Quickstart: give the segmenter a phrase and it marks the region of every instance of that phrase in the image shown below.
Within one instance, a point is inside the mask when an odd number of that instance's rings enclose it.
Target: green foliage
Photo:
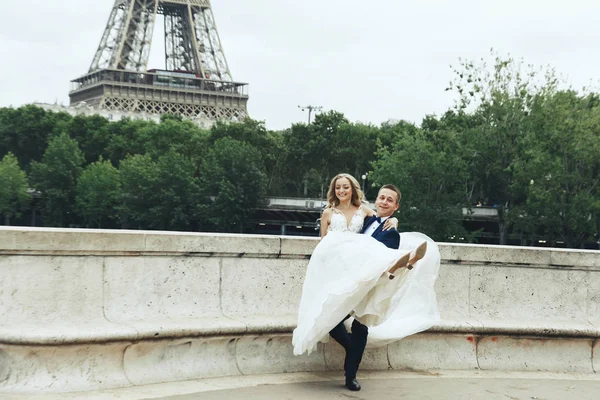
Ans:
[[[138,155],[129,156],[122,161],[119,166],[121,187],[123,195],[121,203],[118,209],[121,221],[125,227],[134,228],[148,228],[153,225],[155,216],[151,210],[155,200],[155,194],[158,188],[159,169],[157,163],[152,160],[150,155]]]
[[[172,118],[166,118],[159,124],[150,125],[138,132],[142,143],[143,153],[152,155],[155,159],[172,151],[191,157],[197,152],[205,153],[203,150],[207,144],[208,132],[202,130],[190,121],[178,121]]]
[[[267,189],[267,194],[273,196],[287,196],[286,186],[289,179],[285,172],[287,167],[288,162],[289,150],[286,146],[284,135],[285,131],[271,131],[267,133],[268,145],[260,149],[268,178]]]
[[[531,128],[529,112],[533,106],[533,101],[537,96],[554,90],[557,82],[552,70],[537,71],[521,62],[508,58],[496,57],[490,68],[484,60],[478,64],[468,61],[461,61],[460,67],[455,70],[455,78],[448,90],[455,90],[458,96],[457,111],[458,118],[466,118],[469,113],[478,123],[463,131],[459,139],[470,167],[471,175],[469,182],[477,199],[471,199],[472,202],[479,200],[497,205],[499,224],[500,243],[505,244],[511,220],[508,216],[509,210],[518,205],[521,201],[513,190],[515,179],[515,164],[522,156],[524,150],[523,143]]]
[[[235,123],[217,122],[211,129],[209,139],[210,146],[219,140],[225,138],[229,138],[249,144],[260,152],[268,178],[267,187],[267,191],[271,194],[281,194],[286,191],[281,189],[283,175],[282,171],[285,165],[287,159],[288,151],[284,142],[283,132],[277,132],[267,131],[264,122],[253,120],[248,118],[241,122]]]
[[[565,242],[568,247],[578,247],[586,240],[591,240],[598,231],[598,217],[600,213],[600,144],[598,140],[600,133],[600,108],[592,96],[583,97],[572,91],[560,91],[537,96],[531,111],[532,124],[534,128],[524,142],[525,152],[515,170],[516,179],[515,188],[525,200],[511,215],[517,227],[528,234],[545,235],[554,243],[558,240]]]
[[[219,121],[211,128],[210,135],[210,143],[213,144],[220,139],[229,138],[234,139],[238,141],[247,143],[259,149],[269,145],[267,134],[267,131],[263,122],[250,119],[245,119],[244,121],[237,123],[225,122]]]
[[[319,197],[326,193],[329,181],[332,177],[341,172],[347,172],[359,177],[370,169],[370,162],[374,160],[374,155],[377,148],[377,140],[379,129],[374,126],[350,123],[342,113],[331,111],[316,116],[314,123],[310,125],[296,124],[289,130],[284,133],[284,144],[287,149],[286,165],[283,170],[288,182],[283,182],[286,192],[299,196]]]
[[[161,123],[163,122],[170,121],[183,122],[183,117],[180,115],[176,114],[172,114],[168,113],[170,114],[165,114],[161,115],[160,119]]]
[[[194,176],[196,168],[190,159],[172,150],[159,158],[156,164],[158,175],[156,179],[156,190],[153,194],[150,211],[153,215],[153,222],[150,227],[165,230],[189,230],[193,221],[197,219],[200,199],[198,183]]]
[[[145,154],[146,148],[145,140],[147,139],[146,131],[153,128],[156,124],[150,121],[123,119],[109,124],[108,128],[110,139],[106,149],[107,158],[111,161],[114,166],[119,165],[119,162],[132,155]]]
[[[455,140],[454,135],[448,135],[436,143],[429,138],[432,132],[416,129],[410,129],[399,135],[391,148],[383,148],[378,154],[378,160],[373,163],[374,172],[370,175],[377,187],[390,182],[400,188],[403,194],[399,214],[401,230],[422,232],[437,240],[448,241],[469,241],[469,235],[462,226],[462,210],[466,203],[461,189],[467,174],[466,166],[459,154],[453,151]]]
[[[76,140],[84,154],[86,164],[98,161],[100,157],[107,158],[106,148],[110,140],[110,133],[108,129],[109,122],[106,118],[96,115],[90,116],[77,116],[67,123],[65,129],[71,138]]]
[[[27,175],[21,169],[15,156],[10,152],[4,156],[0,162],[0,215],[5,215],[5,223],[9,224],[11,216],[20,216],[22,211],[26,209],[31,199],[28,189],[29,189]]]
[[[95,228],[102,228],[108,223],[117,220],[117,208],[122,197],[119,175],[119,171],[108,161],[104,161],[101,157],[100,160],[87,166],[83,171],[77,182],[76,191],[76,206],[78,213],[83,219],[87,226]]]
[[[139,155],[131,156],[122,161],[120,167],[121,185],[123,193],[122,201],[119,207],[119,214],[125,226],[148,229],[175,230],[190,230],[198,216],[199,203],[199,194],[198,183],[194,176],[195,168],[191,160],[171,150],[154,161],[150,155]]]
[[[200,187],[205,199],[201,209],[204,222],[209,224],[214,229],[227,232],[243,230],[243,222],[252,217],[261,200],[265,194],[267,179],[260,151],[248,143],[229,138],[223,138],[216,141],[204,160],[201,171]]]
[[[51,139],[40,163],[34,161],[31,166],[31,181],[34,188],[41,194],[42,212],[46,225],[53,226],[64,226],[76,222],[76,217],[74,213],[75,195],[77,180],[83,168],[84,160],[83,152],[79,148],[77,142],[69,137],[65,132]]]
[[[0,158],[10,152],[16,156],[22,168],[27,169],[32,161],[40,161],[49,141],[57,132],[57,127],[62,123],[71,119],[69,115],[65,113],[56,113],[48,112],[38,107],[32,105],[28,105],[16,109],[8,108],[4,108],[0,109]]]

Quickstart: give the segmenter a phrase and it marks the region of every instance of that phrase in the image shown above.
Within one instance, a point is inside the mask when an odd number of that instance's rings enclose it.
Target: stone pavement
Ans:
[[[179,396],[164,397],[163,400],[220,400],[224,399],[267,400],[275,399],[306,400],[359,399],[370,400],[409,400],[448,399],[467,400],[472,399],[499,400],[516,399],[523,400],[596,400],[600,399],[600,380],[585,381],[501,378],[454,378],[426,377],[418,379],[410,378],[395,378],[391,375],[388,379],[362,379],[363,389],[359,392],[351,392],[342,387],[342,381],[329,381],[271,385],[265,385],[243,388],[208,392]]]
[[[325,400],[342,399],[375,400],[455,400],[596,400],[600,399],[600,374],[591,375],[484,371],[442,371],[433,373],[398,371],[361,372],[359,377],[363,388],[360,392],[351,392],[345,389],[340,374],[336,372],[312,373],[298,373],[220,378],[160,384],[94,392],[33,396],[0,394],[1,400],[65,400],[78,399],[101,400],[220,400],[224,399],[261,400]]]

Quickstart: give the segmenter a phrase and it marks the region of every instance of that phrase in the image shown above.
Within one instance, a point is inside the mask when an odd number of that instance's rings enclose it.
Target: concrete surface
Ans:
[[[163,397],[164,400],[214,400],[233,399],[256,400],[282,399],[297,400],[361,399],[368,400],[426,400],[431,399],[442,400],[466,400],[470,399],[503,400],[509,399],[518,400],[542,399],[547,400],[597,400],[600,395],[600,383],[595,381],[582,381],[574,383],[570,381],[554,381],[518,379],[480,379],[476,378],[466,379],[444,379],[428,378],[417,380],[409,380],[381,379],[363,380],[363,389],[359,392],[351,392],[342,387],[342,381],[314,382],[264,386],[217,391],[186,395]]]
[[[339,373],[326,372],[244,376],[232,378],[218,378],[159,384],[91,392],[37,395],[3,395],[2,400],[73,400],[77,399],[96,400],[200,400],[225,399],[262,400],[316,400],[343,399],[388,400],[404,399],[415,400],[477,400],[481,399],[500,400],[597,400],[600,392],[600,376],[570,374],[468,371],[439,371],[435,373],[402,371],[359,372],[359,380],[364,388],[359,392],[351,392],[345,389]]]
[[[94,390],[169,381],[252,374],[341,370],[343,354],[335,344],[322,345],[310,356],[292,357],[290,334],[294,328],[305,268],[317,240],[313,238],[143,231],[121,231],[0,227],[0,393],[13,392]],[[507,370],[594,373],[600,370],[600,251],[590,251],[451,244],[440,244],[442,263],[436,289],[442,320],[438,327],[382,348],[367,350],[363,370],[412,369],[430,370],[447,369]]]

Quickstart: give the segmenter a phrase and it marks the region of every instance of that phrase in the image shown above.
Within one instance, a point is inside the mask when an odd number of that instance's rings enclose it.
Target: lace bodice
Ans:
[[[362,229],[365,216],[362,207],[360,207],[353,216],[350,221],[348,226],[346,216],[339,210],[333,207],[333,215],[332,213],[330,224],[328,228],[328,232],[346,232],[359,233]]]

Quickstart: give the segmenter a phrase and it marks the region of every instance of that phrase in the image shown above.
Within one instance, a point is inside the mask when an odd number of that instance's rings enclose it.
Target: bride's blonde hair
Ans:
[[[327,195],[328,205],[329,208],[337,207],[340,203],[340,202],[335,193],[335,188],[337,180],[344,178],[348,179],[351,185],[352,189],[351,203],[356,207],[360,207],[365,201],[364,193],[362,191],[358,182],[351,174],[342,173],[335,176],[331,181]]]

